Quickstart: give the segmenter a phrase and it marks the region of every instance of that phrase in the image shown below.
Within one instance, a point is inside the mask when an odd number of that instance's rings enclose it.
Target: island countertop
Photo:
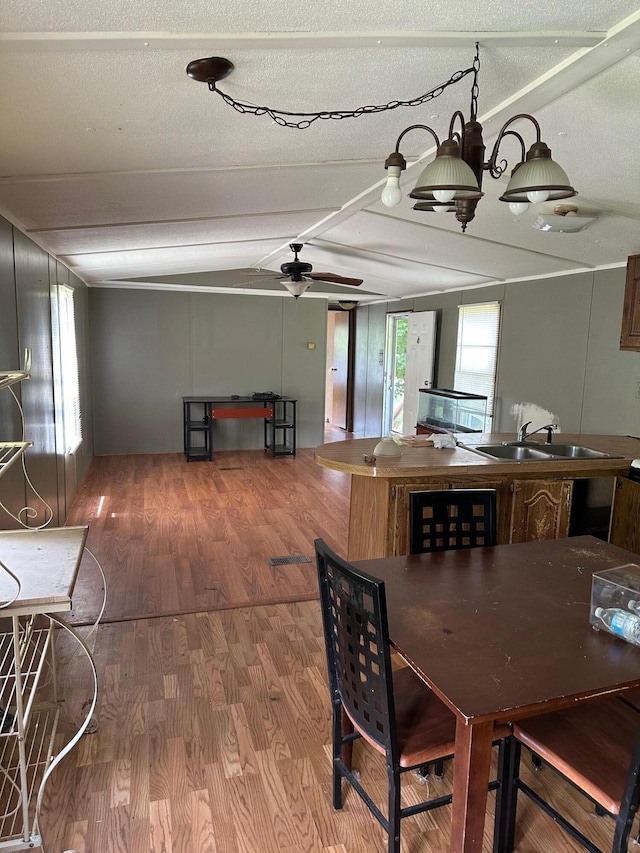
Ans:
[[[490,488],[496,490],[498,515],[498,544],[569,536],[575,486],[579,480],[613,478],[612,491],[618,500],[625,483],[636,487],[627,477],[632,460],[640,457],[640,437],[627,436],[556,433],[551,444],[573,444],[610,454],[606,457],[574,458],[568,457],[517,461],[493,458],[474,452],[473,447],[517,441],[515,434],[459,433],[454,435],[459,443],[455,448],[437,449],[425,444],[425,437],[416,435],[413,445],[404,443],[400,457],[379,457],[373,462],[365,462],[363,455],[371,456],[380,438],[357,439],[325,444],[315,449],[315,462],[329,468],[351,474],[349,534],[347,558],[353,560],[407,554],[409,542],[409,507],[411,491]],[[636,510],[634,505],[622,516],[624,525],[635,527]]]
[[[440,476],[472,474],[497,475],[513,473],[528,474],[537,472],[559,476],[613,476],[627,471],[632,460],[640,457],[640,437],[625,436],[555,433],[553,444],[575,444],[612,454],[608,459],[570,458],[529,461],[502,460],[492,459],[474,452],[472,448],[481,445],[516,441],[517,435],[508,433],[459,433],[454,436],[458,442],[457,448],[437,449],[420,441],[421,436],[417,436],[415,445],[403,444],[401,457],[377,457],[375,463],[364,462],[363,455],[371,455],[380,438],[355,439],[324,444],[315,448],[315,461],[321,465],[358,476],[391,479],[416,476]]]

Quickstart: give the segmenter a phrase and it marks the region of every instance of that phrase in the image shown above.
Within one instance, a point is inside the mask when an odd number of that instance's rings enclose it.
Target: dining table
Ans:
[[[606,696],[612,696],[640,686],[640,648],[590,625],[592,573],[640,561],[639,556],[590,535],[568,538],[356,561],[354,565],[385,582],[390,642],[398,653],[456,715],[450,853],[481,853],[495,726]]]

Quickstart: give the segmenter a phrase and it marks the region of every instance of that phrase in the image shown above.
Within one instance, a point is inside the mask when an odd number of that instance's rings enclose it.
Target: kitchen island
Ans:
[[[456,448],[440,449],[425,445],[418,435],[413,445],[405,444],[400,457],[378,457],[374,463],[366,462],[362,456],[371,456],[379,438],[359,439],[325,444],[314,449],[317,464],[352,474],[351,486],[348,559],[353,560],[402,555],[408,553],[408,512],[410,492],[432,489],[468,488],[494,488],[497,493],[499,544],[566,537],[569,532],[574,483],[579,480],[598,478],[614,478],[613,492],[629,470],[631,460],[640,457],[640,438],[626,436],[554,434],[554,443],[581,445],[610,455],[604,458],[551,458],[533,461],[497,460],[482,455],[473,449],[482,445],[493,445],[516,441],[513,434],[456,434],[459,444]]]

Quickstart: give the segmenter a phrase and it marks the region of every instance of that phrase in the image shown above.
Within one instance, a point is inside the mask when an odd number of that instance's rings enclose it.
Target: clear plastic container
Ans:
[[[590,622],[594,628],[606,630],[612,634],[640,646],[640,566],[633,564],[625,564],[615,568],[594,573],[592,578]]]

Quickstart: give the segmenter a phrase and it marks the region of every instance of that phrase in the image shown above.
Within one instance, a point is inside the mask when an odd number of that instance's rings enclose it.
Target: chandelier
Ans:
[[[454,213],[464,232],[468,223],[474,218],[478,201],[484,194],[481,189],[483,174],[487,170],[492,178],[499,179],[509,167],[506,160],[498,160],[500,147],[506,137],[514,137],[519,143],[521,156],[511,173],[510,180],[499,201],[507,202],[513,214],[525,213],[530,204],[573,197],[578,193],[570,184],[566,172],[551,157],[551,150],[541,139],[540,125],[533,116],[523,113],[513,116],[502,126],[488,160],[484,162],[485,148],[482,135],[483,127],[477,120],[478,74],[480,68],[478,43],[473,65],[470,118],[466,121],[462,112],[455,111],[450,121],[448,136],[442,143],[433,129],[426,125],[416,124],[405,128],[398,137],[395,148],[385,162],[388,175],[381,199],[385,206],[394,207],[401,203],[403,195],[399,183],[400,175],[408,166],[400,150],[400,142],[412,130],[423,130],[431,134],[437,147],[436,157],[423,169],[409,197],[417,202],[413,207],[417,211]],[[527,152],[523,137],[511,125],[523,120],[529,122],[535,130],[535,140]]]
[[[474,217],[478,201],[484,194],[481,189],[484,171],[488,171],[492,178],[499,179],[508,169],[507,159],[497,159],[502,142],[510,136],[519,142],[520,159],[512,170],[509,183],[499,200],[507,203],[514,214],[524,213],[530,204],[565,199],[577,195],[564,170],[551,157],[551,150],[541,139],[540,125],[533,116],[523,113],[513,116],[501,128],[488,160],[484,161],[485,151],[482,125],[477,121],[478,77],[480,68],[479,47],[477,42],[472,67],[452,73],[449,80],[410,100],[392,100],[386,104],[362,106],[354,110],[329,110],[313,112],[287,111],[237,100],[216,85],[233,71],[235,65],[226,58],[212,57],[190,61],[186,70],[191,78],[204,83],[230,106],[240,113],[271,118],[278,126],[306,130],[319,120],[341,120],[406,107],[420,106],[438,97],[450,86],[472,74],[470,117],[468,122],[461,111],[455,111],[450,121],[447,138],[441,143],[435,131],[427,125],[415,124],[404,129],[398,137],[395,148],[384,163],[388,175],[381,199],[386,206],[393,207],[401,203],[403,196],[400,186],[400,175],[408,166],[399,146],[406,135],[415,130],[427,131],[436,143],[436,158],[425,167],[409,197],[415,201],[414,210],[440,213],[445,212],[454,213],[463,230]],[[529,122],[535,131],[535,140],[527,150],[523,136],[511,126],[522,121]]]

